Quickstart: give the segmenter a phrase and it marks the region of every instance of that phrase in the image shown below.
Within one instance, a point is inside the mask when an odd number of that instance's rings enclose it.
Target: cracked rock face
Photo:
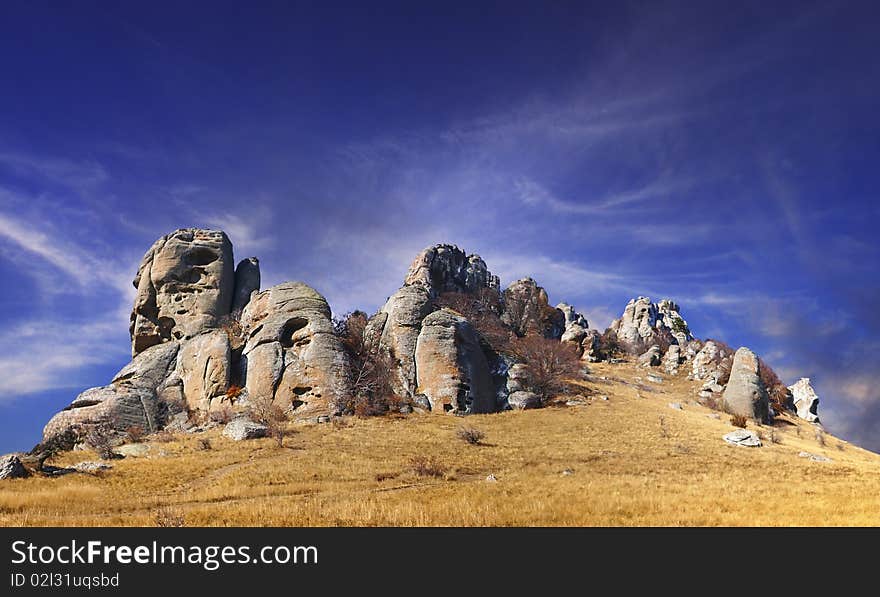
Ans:
[[[678,305],[666,298],[655,305],[649,297],[640,297],[629,302],[620,318],[613,321],[610,328],[616,335],[619,341],[632,352],[638,354],[654,344],[675,344],[686,346],[693,338],[686,322],[680,315]]]
[[[136,355],[149,347],[173,340],[188,339],[217,324],[218,319],[230,312],[235,284],[232,245],[224,232],[199,229],[180,229],[156,241],[143,257],[134,281],[137,293],[131,317],[130,332],[132,340],[132,354]]]
[[[199,335],[184,343],[180,350],[177,363],[177,374],[181,380],[183,395],[189,410],[206,412],[218,409],[225,405],[226,393],[231,381],[232,353],[227,333],[221,330],[213,330]]]
[[[432,411],[468,414],[495,412],[497,403],[489,366],[486,357],[482,351],[476,333],[468,321],[449,309],[441,309],[425,317],[418,338],[415,352],[418,392],[424,394],[430,402]]]
[[[70,428],[85,427],[98,424],[109,424],[111,428],[122,432],[136,426],[146,432],[156,431],[161,427],[160,412],[160,399],[173,382],[173,371],[179,347],[176,341],[148,348],[139,354],[114,377],[110,385],[88,389],[78,395],[72,403],[52,418],[44,428],[43,435],[44,441]]]
[[[818,410],[819,399],[812,386],[809,378],[802,378],[797,382],[788,388],[791,393],[798,417],[811,422],[815,422],[819,421]]]
[[[270,397],[282,408],[294,410],[298,413],[324,413],[334,408],[339,399],[348,393],[347,381],[348,359],[339,338],[334,334],[329,306],[323,296],[310,287],[300,282],[286,282],[255,294],[242,313],[241,323],[247,339],[242,354],[243,371],[248,398]]]
[[[491,274],[482,258],[474,254],[469,255],[454,245],[440,244],[425,249],[415,259],[409,269],[403,286],[418,286],[428,291],[434,297],[445,292],[473,293],[482,288],[498,289],[500,284],[498,277]]]
[[[760,421],[769,421],[769,398],[766,390],[760,378],[760,366],[758,358],[751,350],[745,347],[740,347],[735,354],[730,375],[730,379],[723,393],[723,400],[724,410],[729,413],[743,416]]]
[[[541,287],[531,278],[523,278],[511,284],[503,293],[504,303],[504,309],[500,320],[512,328],[517,335],[524,336],[529,333],[536,333],[546,338],[557,339],[561,338],[566,329],[566,316],[562,311],[549,305],[549,300],[545,289]]]

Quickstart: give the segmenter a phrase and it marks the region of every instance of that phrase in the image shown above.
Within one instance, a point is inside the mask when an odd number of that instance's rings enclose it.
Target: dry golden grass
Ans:
[[[726,414],[719,420],[693,401],[697,385],[681,376],[656,385],[643,380],[648,372],[629,365],[591,365],[594,375],[610,378],[582,384],[586,395],[609,395],[609,401],[594,400],[588,405],[469,417],[467,423],[487,434],[481,445],[469,445],[455,435],[463,420],[445,415],[414,415],[393,419],[349,419],[346,425],[295,424],[284,448],[276,448],[271,439],[235,443],[215,433],[206,434],[214,449],[200,450],[200,436],[176,436],[175,441],[151,444],[151,456],[114,462],[114,469],[100,476],[73,474],[58,478],[35,477],[0,484],[0,525],[156,525],[159,517],[183,516],[186,526],[282,526],[345,525],[357,526],[632,525],[880,525],[880,456],[828,436],[822,448],[809,424],[786,416],[772,429],[780,443],[770,442],[771,427],[756,428],[765,436],[764,448],[749,449],[725,445],[720,436],[733,429]],[[446,471],[441,477],[418,475],[412,462],[423,455],[434,458]],[[834,462],[820,463],[797,457],[801,450],[828,456]],[[70,453],[55,464],[68,464],[92,457],[84,453]],[[655,393],[610,379],[634,382],[636,376]],[[681,402],[683,410],[669,409],[669,402]],[[498,482],[485,481],[493,473]]]

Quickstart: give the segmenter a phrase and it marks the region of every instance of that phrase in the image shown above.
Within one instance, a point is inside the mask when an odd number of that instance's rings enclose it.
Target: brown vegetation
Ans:
[[[541,406],[548,404],[553,398],[562,393],[569,387],[570,380],[582,377],[583,366],[576,348],[571,344],[548,339],[538,336],[528,336],[514,340],[511,346],[511,352],[528,368],[529,390],[538,396]]]
[[[436,301],[438,306],[452,309],[467,319],[473,327],[496,351],[503,352],[508,349],[513,334],[508,326],[501,321],[502,304],[500,295],[496,290],[489,288],[482,288],[474,293],[465,293],[449,292],[441,294]]]

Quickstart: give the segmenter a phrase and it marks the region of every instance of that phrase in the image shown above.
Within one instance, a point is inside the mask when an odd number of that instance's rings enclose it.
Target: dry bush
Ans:
[[[770,439],[771,443],[778,444],[782,444],[783,442],[781,434],[775,429],[771,429],[770,434]]]
[[[375,477],[377,482],[381,482],[393,479],[397,477],[399,473],[387,472],[377,473]]]
[[[208,451],[212,450],[212,446],[210,442],[207,438],[200,438],[198,442],[198,449],[204,451]]]
[[[411,470],[418,476],[435,477],[443,477],[446,471],[445,467],[439,461],[434,458],[423,456],[411,458],[410,463]]]
[[[112,451],[115,445],[116,433],[110,422],[100,422],[90,425],[86,430],[84,440],[86,444],[94,450],[102,460],[108,460],[116,458],[116,454]]]
[[[166,430],[162,430],[155,433],[150,436],[151,441],[161,443],[168,443],[176,440],[176,436],[170,431]]]
[[[824,447],[826,446],[826,440],[825,433],[823,429],[817,427],[815,431],[815,439],[819,446]]]
[[[771,404],[777,412],[782,412],[785,410],[794,410],[794,406],[791,394],[787,387],[779,378],[775,372],[763,359],[759,358],[759,375],[762,382],[768,393]]]
[[[183,514],[170,508],[160,508],[155,512],[154,521],[156,527],[165,528],[179,528],[185,526],[185,518]]]
[[[485,433],[475,428],[466,426],[462,426],[457,429],[456,436],[467,443],[473,445],[479,445],[484,438],[485,440]]]
[[[616,334],[609,328],[598,338],[596,351],[599,357],[606,360],[623,356],[626,352],[625,348],[619,340]]]
[[[392,382],[396,369],[396,362],[376,343],[370,342],[367,336],[367,315],[361,311],[354,311],[334,321],[334,328],[348,354],[351,365],[348,371],[351,395],[339,398],[336,406],[341,412],[363,417],[376,416],[398,411],[405,401],[394,393]]]
[[[83,433],[81,429],[74,427],[70,427],[61,432],[38,444],[28,453],[29,459],[34,462],[34,466],[37,471],[42,471],[46,462],[59,454],[73,450],[77,443],[81,442],[81,437]]]
[[[464,293],[452,292],[442,293],[436,300],[437,306],[452,309],[467,319],[480,336],[488,342],[494,350],[499,351],[507,350],[512,337],[511,329],[503,323],[500,317],[503,307],[500,293],[490,288],[482,288],[474,293]]]
[[[226,397],[231,400],[233,400],[241,395],[243,391],[242,387],[236,384],[231,384],[228,388],[226,392]]]
[[[732,415],[730,421],[733,426],[741,428],[746,428],[748,424],[748,417],[741,415]]]
[[[232,350],[236,350],[242,348],[246,342],[245,333],[240,321],[242,310],[238,310],[221,317],[218,322],[218,327],[226,333]]]
[[[231,408],[227,406],[224,406],[219,409],[209,412],[209,421],[220,424],[228,424],[233,418],[234,414]]]
[[[666,425],[665,416],[659,416],[659,420],[660,434],[663,439],[670,439],[671,435]]]
[[[583,366],[576,347],[571,344],[536,336],[528,336],[514,340],[511,346],[512,352],[528,368],[528,388],[539,397],[540,406],[546,406],[553,398],[566,390],[571,379],[582,377]]]
[[[286,433],[286,424],[288,419],[286,414],[280,406],[274,402],[271,396],[251,397],[248,405],[247,414],[250,419],[267,427],[268,435],[274,439],[279,447],[283,447],[283,444]]]
[[[141,442],[144,438],[146,434],[143,428],[139,426],[131,426],[126,430],[126,434],[128,438],[131,442],[137,443]]]

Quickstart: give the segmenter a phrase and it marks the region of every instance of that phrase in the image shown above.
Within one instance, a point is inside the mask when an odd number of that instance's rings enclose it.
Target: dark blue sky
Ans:
[[[880,182],[880,53],[876,11],[869,3],[827,2],[626,2],[268,3],[5,2],[0,12],[0,324],[5,391],[0,396],[0,452],[31,447],[45,421],[84,388],[105,383],[128,359],[127,323],[137,262],[156,237],[182,226],[224,227],[234,242],[237,257],[260,256],[266,285],[297,278],[324,292],[337,314],[358,307],[373,312],[400,284],[410,261],[423,246],[449,241],[482,255],[504,284],[529,274],[547,288],[553,302],[572,302],[603,329],[632,296],[673,297],[697,335],[751,346],[789,382],[811,376],[823,401],[819,410],[831,431],[877,450],[880,446],[880,386],[874,381],[880,345],[880,262],[875,238]]]

